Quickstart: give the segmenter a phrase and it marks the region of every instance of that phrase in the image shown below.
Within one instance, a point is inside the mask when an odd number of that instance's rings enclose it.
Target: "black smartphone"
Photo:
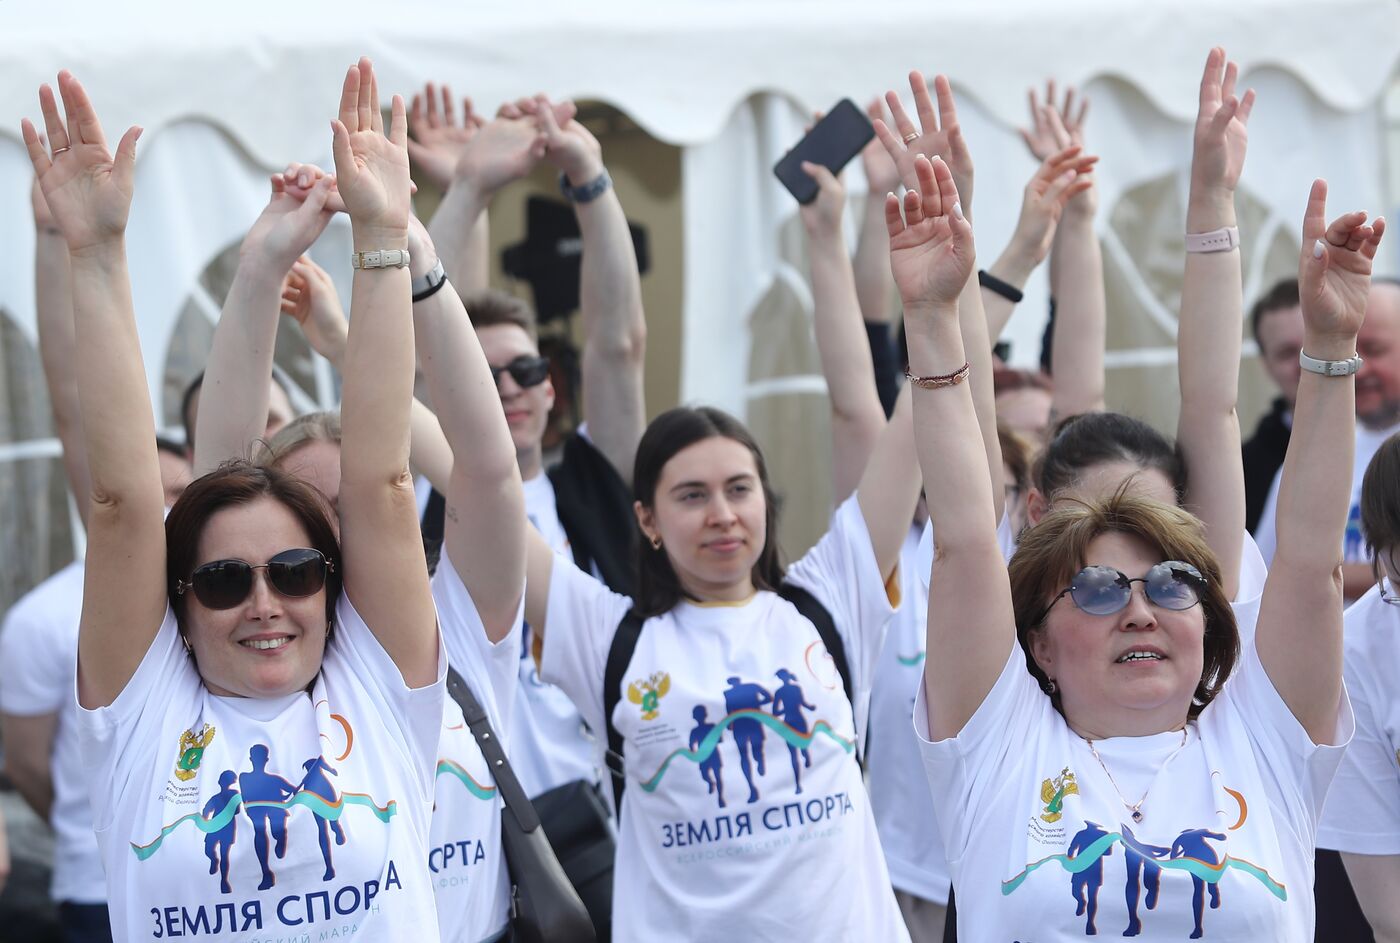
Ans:
[[[873,126],[865,114],[850,99],[841,99],[774,167],[774,173],[800,204],[808,204],[818,195],[818,184],[803,171],[801,165],[804,161],[824,165],[834,174],[839,173],[844,167],[874,136]]]

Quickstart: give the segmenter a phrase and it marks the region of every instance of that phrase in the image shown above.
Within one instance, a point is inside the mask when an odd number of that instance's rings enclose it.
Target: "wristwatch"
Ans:
[[[1342,360],[1319,360],[1311,357],[1300,350],[1299,361],[1302,369],[1322,376],[1337,377],[1354,375],[1361,368],[1363,361],[1359,355],[1354,355],[1350,358]]]
[[[412,299],[415,303],[425,299],[436,293],[446,282],[445,271],[440,258],[435,263],[431,270],[421,277],[413,279],[411,283]]]
[[[577,204],[586,204],[598,198],[612,186],[612,180],[605,167],[593,180],[578,186],[571,186],[566,174],[561,173],[559,177],[559,185],[562,195],[571,202]]]
[[[403,268],[409,266],[410,256],[408,250],[392,249],[352,252],[352,268],[363,270],[382,268]]]

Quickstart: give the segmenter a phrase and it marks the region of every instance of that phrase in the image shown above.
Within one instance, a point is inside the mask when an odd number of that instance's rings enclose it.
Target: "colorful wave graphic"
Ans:
[[[435,776],[449,775],[458,779],[475,798],[485,801],[493,801],[497,793],[497,787],[484,785],[475,780],[467,770],[455,762],[447,759],[443,759],[438,762]]]
[[[1286,887],[1277,881],[1264,869],[1246,860],[1232,857],[1227,854],[1220,863],[1214,864],[1188,857],[1159,859],[1147,858],[1163,870],[1183,870],[1208,883],[1218,883],[1227,869],[1234,868],[1250,875],[1260,881],[1268,891],[1281,901],[1287,901]],[[1080,855],[1073,857],[1061,854],[1053,855],[1032,863],[1010,880],[1002,883],[1003,896],[1011,894],[1026,880],[1030,873],[1051,862],[1058,862],[1068,873],[1077,874],[1093,866],[1117,843],[1128,847],[1120,832],[1112,832],[1101,837],[1086,847]]]
[[[678,749],[669,754],[651,777],[641,783],[641,788],[649,792],[656,790],[673,760],[682,758],[698,764],[708,759],[717,749],[723,731],[737,719],[752,719],[762,724],[791,746],[803,750],[808,749],[820,733],[834,741],[847,753],[854,751],[854,741],[843,738],[824,720],[818,720],[809,733],[799,732],[779,718],[755,709],[745,709],[728,714],[717,723],[701,742],[698,749],[694,751],[684,748]]]
[[[898,662],[903,666],[908,667],[915,667],[922,663],[925,659],[925,651],[920,651],[911,656],[897,655]]]
[[[296,805],[307,807],[320,818],[335,821],[341,817],[347,806],[356,805],[369,808],[379,821],[387,823],[397,812],[397,803],[393,800],[380,807],[369,795],[345,792],[332,803],[316,793],[301,791],[285,801],[257,800],[245,803],[240,795],[235,795],[219,814],[207,820],[199,813],[190,813],[163,827],[157,837],[148,844],[130,843],[138,860],[146,860],[156,852],[166,838],[186,822],[192,822],[202,832],[206,834],[219,831],[228,825],[240,807],[265,807],[289,811]]]

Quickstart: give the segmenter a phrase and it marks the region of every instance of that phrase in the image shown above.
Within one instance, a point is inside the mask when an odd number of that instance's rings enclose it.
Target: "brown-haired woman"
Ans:
[[[1234,673],[1223,683],[1238,643],[1217,567],[1196,521],[1172,507],[1121,494],[1054,509],[1029,533],[1007,579],[975,411],[965,384],[924,383],[915,393],[917,439],[938,545],[931,576],[926,669],[915,718],[953,874],[962,934],[979,939],[1040,939],[1106,931],[1161,939],[1210,934],[1224,938],[1311,939],[1312,834],[1352,721],[1341,681],[1341,596],[1335,573],[1350,477],[1353,383],[1349,376],[1306,375],[1302,385],[1284,481],[1280,525],[1288,533],[1264,591],[1255,644],[1244,646]],[[973,237],[946,165],[919,160],[920,190],[886,204],[893,268],[908,320],[912,373],[956,376],[965,359],[956,321],[957,292],[974,267]],[[1309,354],[1348,370],[1383,224],[1355,212],[1325,224],[1325,183],[1316,182],[1304,221],[1301,272]]]
[[[114,936],[125,939],[200,933],[211,939],[347,926],[377,939],[416,940],[436,937],[426,844],[445,668],[426,576],[407,466],[408,413],[413,381],[413,343],[407,270],[388,268],[357,271],[345,399],[340,545],[320,497],[305,483],[274,470],[234,464],[193,482],[164,525],[150,405],[131,301],[123,235],[134,186],[136,129],[128,131],[112,158],[84,88],[66,71],[58,76],[67,126],[47,85],[39,91],[52,154],[27,120],[22,130],[34,167],[72,258],[80,399],[93,488],[77,683],[83,741],[92,776],[93,813],[109,887]],[[364,59],[346,75],[333,145],[357,250],[403,249],[410,200],[404,110],[396,96],[389,138],[385,138],[371,66]]]
[[[1318,831],[1318,847],[1340,850],[1347,876],[1378,942],[1400,941],[1400,841],[1400,587],[1400,439],[1394,435],[1377,450],[1364,475],[1360,504],[1362,529],[1374,564],[1377,584],[1345,611],[1344,667],[1346,686],[1355,713],[1356,733],[1337,772]]]

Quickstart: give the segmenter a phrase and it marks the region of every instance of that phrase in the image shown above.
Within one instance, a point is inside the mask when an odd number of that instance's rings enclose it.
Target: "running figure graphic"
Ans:
[[[1071,875],[1071,891],[1077,905],[1076,916],[1086,915],[1085,935],[1097,935],[1095,922],[1098,906],[1098,894],[1103,882],[1103,859],[1113,853],[1111,844],[1100,857],[1082,871]],[[1095,842],[1108,834],[1099,824],[1085,820],[1085,827],[1072,838],[1066,854],[1071,858],[1075,858]]]
[[[296,788],[284,778],[266,770],[270,752],[265,745],[257,744],[250,749],[249,755],[252,771],[239,775],[239,785],[243,800],[243,808],[248,815],[254,831],[254,847],[262,873],[262,880],[257,889],[266,891],[276,884],[275,876],[269,867],[268,830],[272,835],[276,857],[281,860],[286,854],[288,809],[280,806],[270,807],[257,803],[282,803],[296,793]]]
[[[1207,844],[1207,839],[1225,842],[1228,836],[1206,829],[1190,829],[1181,833],[1174,842],[1170,850],[1171,858],[1191,858],[1210,865],[1219,865],[1220,859],[1216,851]],[[1195,926],[1190,939],[1201,939],[1203,934],[1204,890],[1207,882],[1192,873],[1193,889],[1192,903]],[[1213,881],[1209,883],[1210,909],[1219,909],[1221,901],[1218,883]]]
[[[303,768],[306,772],[301,784],[301,790],[318,796],[333,806],[337,803],[338,797],[334,787],[327,778],[325,774],[338,775],[336,770],[328,765],[322,755],[305,761]],[[324,881],[331,881],[335,875],[330,844],[330,832],[334,831],[336,844],[342,846],[345,842],[345,833],[338,819],[330,819],[315,812],[319,835],[319,844],[325,865]]]
[[[231,849],[236,836],[237,817],[235,813],[221,829],[206,834],[204,841],[205,853],[210,862],[210,875],[220,874],[220,891],[225,894],[232,893],[228,878]],[[225,770],[220,774],[218,782],[221,789],[206,802],[201,813],[203,818],[208,821],[216,817],[238,798],[239,794],[233,787],[237,777],[233,770]]]
[[[731,728],[739,753],[742,770],[750,789],[749,804],[759,801],[759,794],[754,781],[751,759],[756,766],[758,775],[763,776],[766,772],[763,748],[764,740],[764,727],[758,720],[748,716],[741,716],[733,721]],[[731,686],[724,692],[726,713],[731,714],[746,710],[757,711],[773,700],[772,695],[758,683],[742,683],[740,678],[731,676],[726,681]]]
[[[1130,827],[1121,825],[1122,830],[1127,877],[1125,888],[1125,896],[1129,917],[1129,924],[1123,936],[1136,936],[1141,932],[1142,926],[1138,913],[1140,886],[1146,888],[1145,908],[1152,911],[1157,905],[1160,886],[1161,868],[1154,860],[1168,855],[1171,849],[1145,843],[1136,839]]]
[[[796,677],[785,668],[779,668],[775,674],[782,684],[773,695],[772,708],[773,715],[781,719],[796,732],[804,735],[808,733],[808,726],[802,710],[816,710],[816,706],[806,703],[802,690],[796,683]],[[795,793],[802,794],[800,767],[798,761],[798,748],[788,743],[795,784]],[[810,767],[811,763],[809,749],[802,748],[803,766]]]
[[[721,769],[722,763],[719,745],[722,740],[722,734],[717,738],[713,752],[699,763],[699,769],[702,779],[707,785],[709,794],[717,794],[719,808],[725,808]],[[703,740],[714,730],[715,726],[707,721],[707,708],[703,705],[696,705],[691,713],[697,724],[689,734],[688,748],[692,751],[698,751]]]

